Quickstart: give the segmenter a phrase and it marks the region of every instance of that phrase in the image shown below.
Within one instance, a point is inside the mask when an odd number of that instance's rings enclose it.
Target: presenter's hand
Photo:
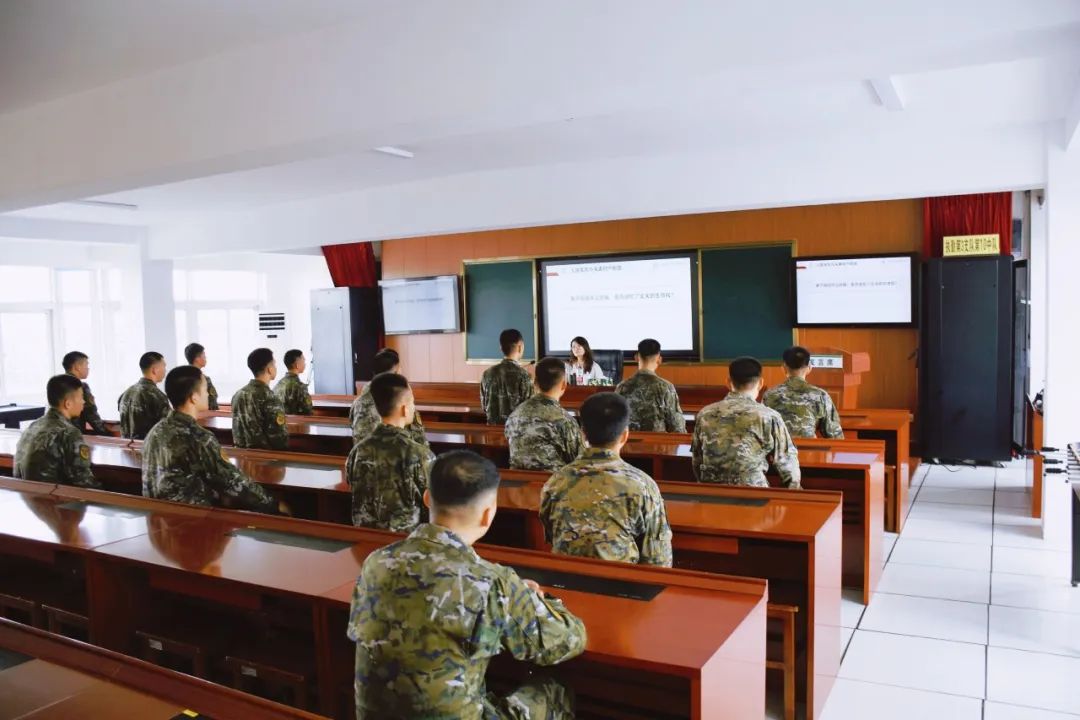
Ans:
[[[523,579],[524,584],[528,587],[535,592],[541,593],[541,589],[539,585],[536,581],[529,579]]]

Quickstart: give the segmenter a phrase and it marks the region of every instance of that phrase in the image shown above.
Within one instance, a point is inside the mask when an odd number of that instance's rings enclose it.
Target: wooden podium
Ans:
[[[852,353],[835,347],[808,347],[811,353],[811,364],[813,368],[808,378],[809,382],[826,390],[833,400],[839,410],[850,410],[858,407],[858,394],[862,373],[870,371],[870,358],[867,352]]]

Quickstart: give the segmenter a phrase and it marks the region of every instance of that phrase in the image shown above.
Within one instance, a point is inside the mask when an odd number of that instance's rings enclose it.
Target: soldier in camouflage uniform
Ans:
[[[499,363],[489,368],[483,373],[480,385],[481,404],[486,415],[488,424],[497,425],[504,424],[512,411],[531,396],[533,391],[533,382],[527,371],[520,366],[519,362],[524,352],[524,338],[517,329],[506,329],[500,335],[500,346],[505,358]]]
[[[162,355],[156,352],[147,352],[142,355],[139,364],[144,376],[135,384],[127,389],[119,398],[118,407],[120,413],[121,433],[124,438],[143,440],[155,424],[168,415],[170,408],[168,397],[156,386],[165,378],[166,364]]]
[[[754,358],[742,357],[732,362],[729,369],[732,390],[723,400],[705,407],[697,416],[691,447],[694,472],[699,481],[725,484],[768,487],[765,475],[770,457],[784,484],[790,488],[799,488],[801,476],[796,449],[780,415],[755,400],[761,386],[761,364]]]
[[[312,415],[313,411],[312,400],[308,390],[308,385],[301,380],[299,376],[306,368],[306,360],[302,352],[298,349],[292,349],[285,353],[284,360],[288,373],[275,385],[274,392],[283,404],[286,414],[301,415]]]
[[[188,363],[203,371],[207,363],[204,346],[198,343],[193,342],[185,347],[184,353]],[[206,381],[208,394],[208,410],[219,410],[218,393],[212,382],[210,377],[204,373],[203,377]]]
[[[505,433],[510,448],[510,466],[516,469],[554,471],[575,460],[585,448],[579,424],[560,406],[559,401],[567,387],[565,367],[562,361],[556,358],[544,358],[536,365],[535,380],[538,392],[520,405],[512,412],[506,422]]]
[[[617,385],[616,392],[627,399],[630,409],[630,429],[641,431],[675,432],[686,433],[686,424],[675,386],[670,382],[658,376],[656,372],[662,361],[660,342],[653,339],[644,339],[639,343],[637,355],[638,373]]]
[[[93,488],[100,488],[91,471],[89,446],[84,443],[82,435],[74,426],[72,420],[79,417],[83,409],[83,386],[78,378],[65,374],[52,377],[47,384],[47,396],[50,407],[43,417],[36,420],[22,433],[17,441],[13,477],[44,482]]]
[[[810,352],[802,347],[796,346],[784,351],[783,358],[787,379],[783,384],[766,390],[762,400],[763,404],[780,413],[792,437],[813,438],[819,432],[825,438],[840,439],[844,437],[838,413],[832,400],[826,391],[807,383],[806,378],[810,371]]]
[[[259,348],[249,354],[247,364],[254,377],[249,383],[234,394],[231,401],[233,441],[236,447],[281,450],[287,449],[289,435],[287,430],[285,409],[280,400],[270,388],[269,384],[276,376],[276,364],[271,349]]]
[[[582,404],[581,419],[590,446],[579,459],[556,472],[546,483],[542,492],[540,518],[554,552],[621,562],[672,566],[672,536],[663,499],[656,484],[648,474],[621,460],[619,453],[629,436],[629,408],[625,398],[614,393],[605,392],[591,396]]]
[[[62,360],[62,365],[66,373],[80,380],[84,402],[83,412],[78,416],[71,419],[72,424],[82,433],[111,436],[100,416],[94,396],[85,380],[89,373],[88,355],[78,351],[73,351],[66,354]]]
[[[174,410],[150,431],[143,447],[142,464],[143,496],[198,505],[235,507],[259,512],[272,512],[283,508],[260,486],[248,478],[229,462],[213,434],[197,423],[197,416],[207,409],[208,400],[205,380],[200,370],[192,366],[181,366],[170,371],[165,381],[166,391]]]
[[[406,532],[413,530],[421,521],[424,493],[427,488],[429,469],[436,458],[428,447],[412,440],[405,428],[411,423],[414,411],[413,396],[406,379],[397,373],[381,373],[369,383],[370,394],[381,417],[381,424],[353,447],[347,459],[345,477],[352,490],[352,515],[354,525]]]
[[[543,594],[535,582],[522,579],[513,569],[482,560],[471,547],[486,533],[496,513],[499,476],[491,462],[469,451],[453,451],[440,456],[431,470],[431,488],[426,495],[433,521],[416,528],[408,538],[373,552],[364,563],[353,595],[347,633],[356,644],[354,685],[357,718],[442,718],[460,720],[502,719],[557,720],[574,717],[570,692],[553,682],[533,682],[506,697],[487,692],[484,677],[491,658],[506,651],[519,660],[545,665],[560,663],[583,652],[587,640],[584,625],[559,600]]]
[[[382,421],[370,392],[370,383],[367,383],[356,400],[351,404],[349,417],[353,432],[354,444],[366,437],[380,425]],[[394,349],[384,348],[375,355],[373,361],[373,373],[377,375],[388,372],[401,374],[400,357]],[[414,411],[414,419],[406,427],[407,435],[415,442],[428,446],[423,423],[419,411]]]

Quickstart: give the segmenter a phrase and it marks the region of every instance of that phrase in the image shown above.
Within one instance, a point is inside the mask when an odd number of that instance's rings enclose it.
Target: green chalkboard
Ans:
[[[703,360],[708,361],[725,360],[744,355],[753,356],[763,361],[780,359],[783,351],[792,345],[793,339],[790,299],[790,276],[791,244],[703,250],[701,254],[701,287],[703,346]]]
[[[464,272],[466,307],[466,359],[475,361],[498,360],[502,357],[498,340],[503,329],[516,328],[523,334],[525,341],[524,359],[531,360],[536,359],[536,323],[534,262],[530,260],[465,263]]]

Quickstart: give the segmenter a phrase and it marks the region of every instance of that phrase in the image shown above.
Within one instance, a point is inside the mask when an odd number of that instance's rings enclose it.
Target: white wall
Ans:
[[[1046,202],[1047,250],[1047,286],[1046,421],[1047,444],[1057,447],[1080,440],[1080,373],[1076,370],[1080,355],[1080,334],[1077,330],[1077,314],[1080,309],[1080,282],[1077,278],[1080,265],[1080,146],[1067,152],[1055,143],[1049,143],[1047,154],[1048,178]]]
[[[1045,180],[1044,134],[1041,126],[950,133],[946,131],[838,134],[809,143],[798,137],[763,145],[749,143],[718,152],[620,158],[472,173],[263,207],[257,210],[216,215],[201,222],[154,227],[150,237],[150,254],[162,258],[216,252],[223,248],[274,250],[296,247],[297,238],[316,237],[322,245],[490,229],[754,208],[917,197],[1042,187]]]

